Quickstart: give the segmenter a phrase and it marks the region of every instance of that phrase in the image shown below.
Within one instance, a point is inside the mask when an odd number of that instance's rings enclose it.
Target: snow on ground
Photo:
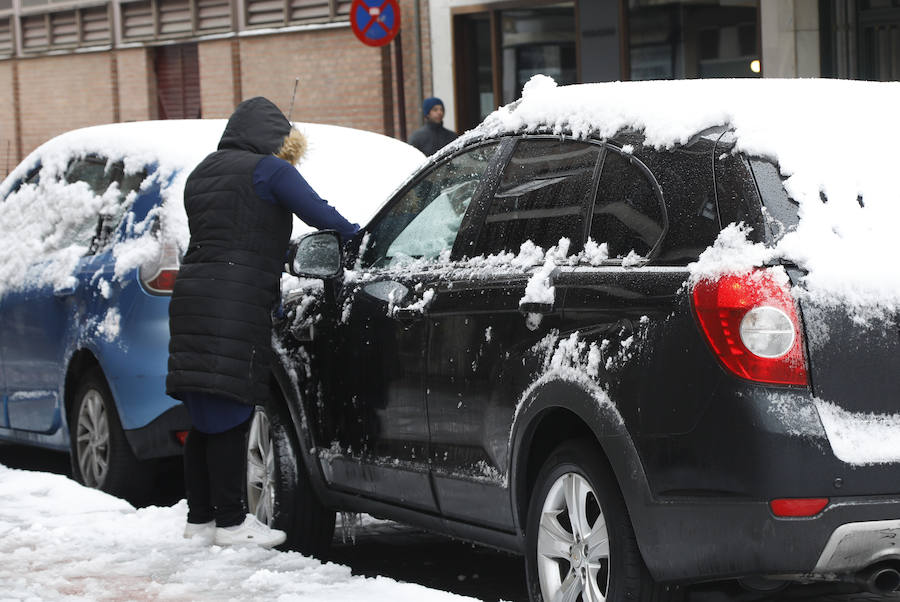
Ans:
[[[61,475],[12,469],[0,466],[0,602],[34,600],[253,600],[304,601],[433,602],[472,599],[380,577],[374,579],[351,575],[350,568],[288,552],[250,548],[223,548],[181,538],[187,510],[184,500],[171,507],[149,507],[136,510],[125,501],[82,486]]]

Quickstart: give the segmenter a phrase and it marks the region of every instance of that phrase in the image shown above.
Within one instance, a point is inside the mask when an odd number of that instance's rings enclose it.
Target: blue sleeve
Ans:
[[[317,229],[335,229],[344,241],[360,230],[356,223],[351,223],[326,201],[317,194],[297,169],[285,161],[273,156],[267,156],[258,163],[253,176],[254,189],[261,198],[267,201],[279,204],[288,209],[305,223]]]

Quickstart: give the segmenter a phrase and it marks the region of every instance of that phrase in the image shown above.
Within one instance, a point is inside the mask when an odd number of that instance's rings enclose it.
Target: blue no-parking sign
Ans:
[[[372,46],[382,46],[390,43],[399,31],[400,25],[400,11],[396,0],[354,0],[350,12],[350,21],[353,32],[363,43]]]

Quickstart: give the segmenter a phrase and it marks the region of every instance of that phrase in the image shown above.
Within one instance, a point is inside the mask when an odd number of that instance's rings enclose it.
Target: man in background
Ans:
[[[418,149],[426,155],[431,155],[458,137],[457,134],[443,126],[443,120],[445,112],[443,100],[436,97],[428,97],[423,102],[423,109],[425,124],[411,135],[408,143]]]

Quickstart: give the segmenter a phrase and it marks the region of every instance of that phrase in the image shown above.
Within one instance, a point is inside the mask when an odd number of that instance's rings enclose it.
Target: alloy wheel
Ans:
[[[543,599],[548,602],[576,602],[579,598],[583,602],[604,602],[607,598],[609,580],[610,550],[608,532],[605,518],[595,493],[589,482],[580,473],[568,472],[559,477],[552,485],[543,503],[539,526],[537,546],[537,567]]]
[[[247,455],[247,498],[249,510],[261,522],[271,526],[274,516],[275,494],[274,484],[275,480],[275,460],[269,420],[265,412],[258,409],[254,414],[249,433]]]
[[[85,485],[96,488],[102,486],[109,468],[110,454],[110,435],[108,414],[101,393],[94,389],[90,389],[84,394],[77,419],[76,443],[78,466]]]

